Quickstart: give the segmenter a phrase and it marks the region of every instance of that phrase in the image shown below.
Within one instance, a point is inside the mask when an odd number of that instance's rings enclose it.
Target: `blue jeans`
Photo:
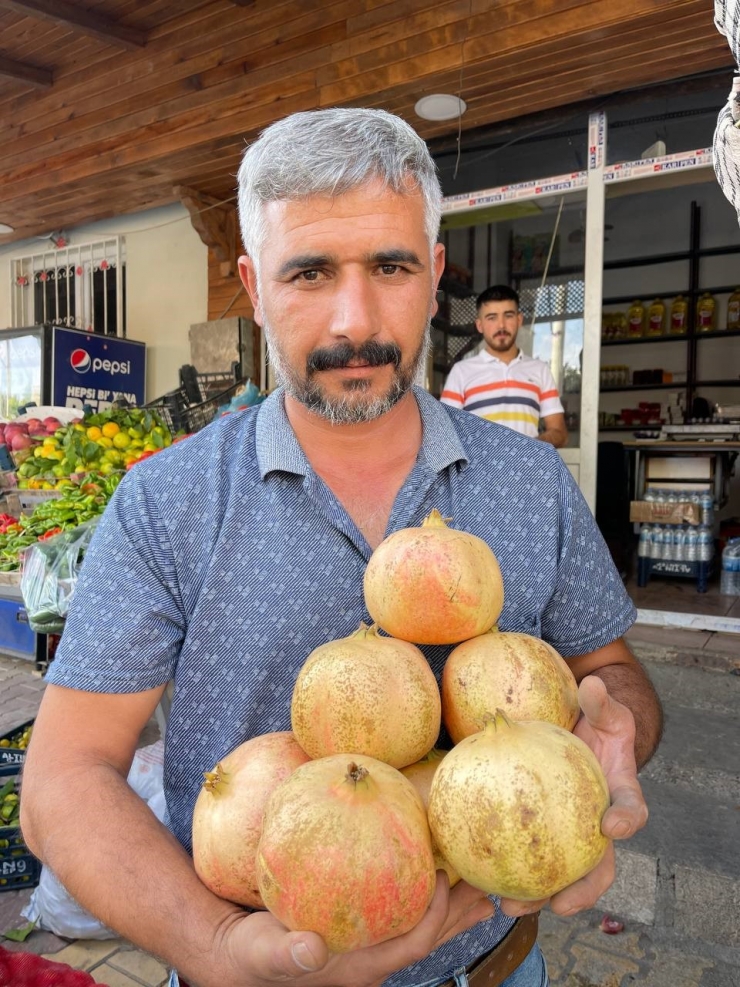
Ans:
[[[516,970],[502,983],[500,987],[548,987],[549,983],[545,961],[539,947],[536,943],[529,954]],[[168,987],[181,987],[176,971],[171,972]]]

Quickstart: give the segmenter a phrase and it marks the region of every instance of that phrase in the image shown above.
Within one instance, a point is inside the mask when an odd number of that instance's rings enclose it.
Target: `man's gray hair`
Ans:
[[[356,108],[334,108],[293,114],[269,126],[245,152],[238,174],[238,198],[241,230],[245,250],[257,267],[266,232],[263,205],[268,202],[298,200],[317,195],[340,195],[376,178],[381,179],[393,191],[404,195],[417,188],[423,196],[426,231],[432,250],[437,238],[441,211],[442,193],[434,162],[425,143],[406,121],[383,110]]]

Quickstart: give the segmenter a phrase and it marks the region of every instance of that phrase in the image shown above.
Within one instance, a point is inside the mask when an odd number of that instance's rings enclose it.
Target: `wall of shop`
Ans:
[[[187,210],[178,204],[108,220],[78,228],[68,227],[65,232],[71,245],[93,241],[109,236],[125,235],[127,337],[147,343],[147,399],[152,399],[178,386],[178,368],[190,359],[188,332],[191,324],[206,321],[208,310],[208,251],[193,228]],[[11,326],[10,260],[39,250],[39,242],[21,241],[0,248],[0,328]]]

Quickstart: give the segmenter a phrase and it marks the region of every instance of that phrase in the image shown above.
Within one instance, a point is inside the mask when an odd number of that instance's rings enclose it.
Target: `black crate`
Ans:
[[[690,562],[674,560],[664,560],[641,557],[638,561],[638,587],[645,587],[652,575],[696,580],[698,593],[706,593],[708,581],[713,571],[713,561],[694,561]]]
[[[189,403],[185,392],[183,388],[166,394],[145,405],[146,408],[157,413],[169,429],[172,435],[182,431],[189,431],[187,422],[186,413]]]
[[[39,883],[41,868],[41,864],[25,845],[20,829],[16,827],[0,827],[0,892],[36,887]]]
[[[10,747],[0,746],[0,777],[15,775],[20,771],[25,761],[25,757],[26,753],[25,749],[11,746]],[[17,734],[33,724],[34,720],[32,719],[23,723],[0,736],[0,740],[11,740]]]
[[[0,825],[0,892],[34,887],[39,883],[41,868],[41,864],[33,855],[25,844],[20,828],[16,822],[12,825]],[[17,794],[20,790],[19,781],[17,776],[14,780],[14,789]]]

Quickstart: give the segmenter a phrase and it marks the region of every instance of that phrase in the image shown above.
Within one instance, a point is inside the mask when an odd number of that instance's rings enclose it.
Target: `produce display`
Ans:
[[[26,750],[32,734],[33,724],[31,724],[6,737],[0,738],[0,748],[11,748],[21,750]]]
[[[600,823],[609,803],[608,785],[594,753],[571,732],[579,716],[577,685],[568,665],[550,645],[526,634],[499,631],[496,626],[503,604],[504,585],[495,555],[481,539],[450,527],[435,509],[419,528],[404,529],[386,538],[370,557],[364,580],[365,605],[376,624],[314,649],[298,673],[291,700],[291,733],[267,734],[241,745],[207,773],[192,817],[195,870],[215,894],[251,907],[266,907],[291,930],[315,930],[338,953],[371,945],[403,934],[418,923],[433,895],[436,869],[446,870],[451,885],[461,878],[480,890],[522,900],[544,900],[591,871],[608,848]],[[441,691],[418,644],[455,644],[444,667]],[[455,745],[450,752],[435,748],[442,719]]]
[[[19,823],[19,818],[20,806],[19,797],[16,791],[16,783],[15,778],[10,778],[0,788],[0,827],[5,826],[17,826]]]
[[[165,423],[154,411],[138,408],[106,410],[63,425],[56,419],[30,419],[23,423],[10,423],[1,427],[0,440],[9,443],[17,465],[19,489],[54,489],[72,486],[77,475],[93,471],[105,475],[128,468],[138,461],[170,445],[173,438]],[[25,433],[16,431],[25,428]]]
[[[20,516],[0,534],[0,571],[18,571],[21,567],[23,551],[41,540],[53,539],[57,535],[76,528],[102,514],[121,478],[122,474],[118,472],[109,474],[88,473],[79,486],[69,485],[61,498],[45,500],[38,503],[30,514]]]

